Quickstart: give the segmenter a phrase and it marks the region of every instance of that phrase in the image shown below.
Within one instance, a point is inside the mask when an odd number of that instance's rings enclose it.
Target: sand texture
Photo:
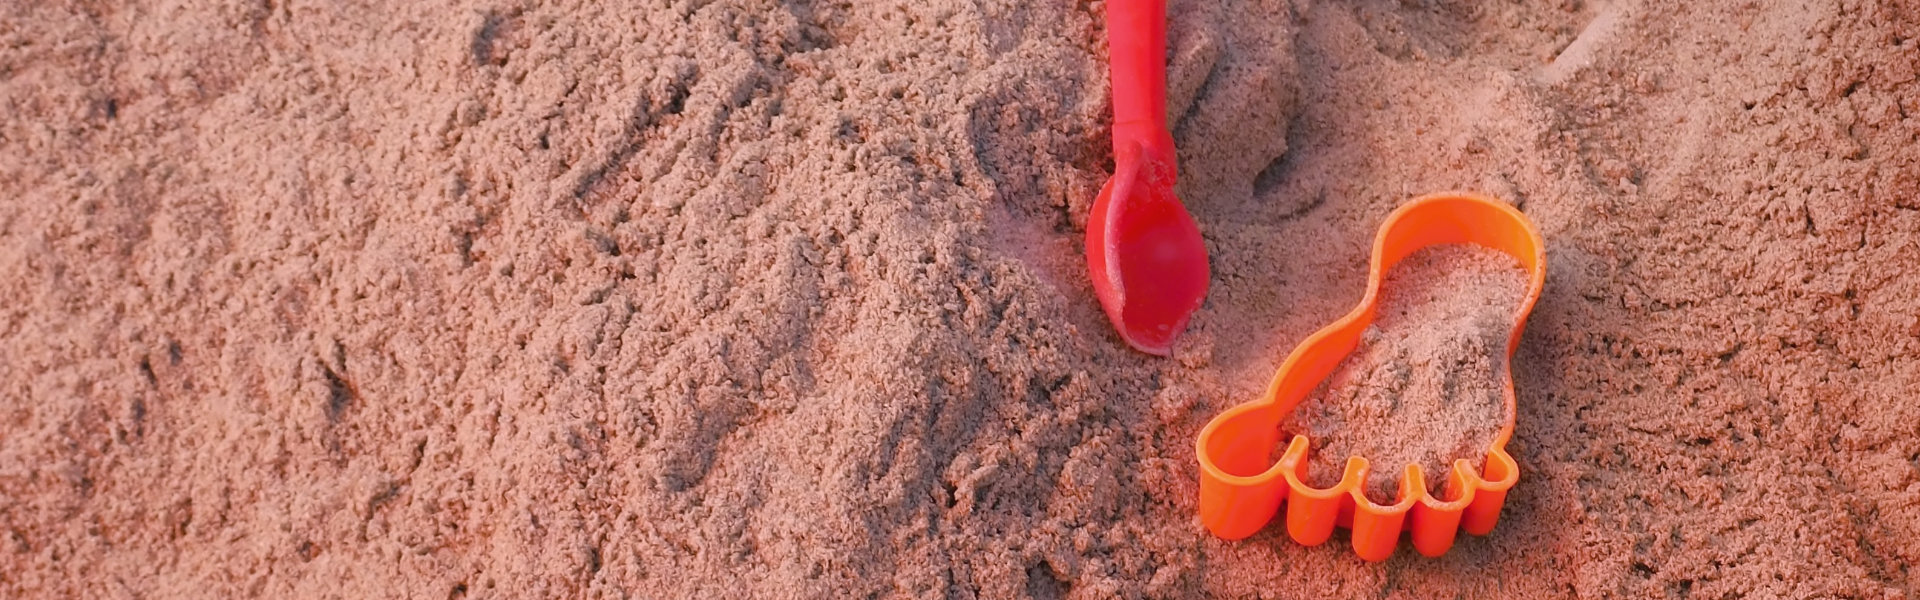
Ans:
[[[1311,485],[1328,489],[1340,481],[1350,456],[1366,457],[1372,467],[1362,487],[1373,502],[1387,506],[1398,502],[1400,481],[1408,464],[1420,464],[1425,488],[1438,497],[1448,497],[1442,487],[1455,460],[1467,459],[1478,474],[1506,416],[1505,383],[1509,373],[1504,355],[1529,278],[1516,260],[1500,252],[1476,246],[1448,245],[1421,249],[1403,259],[1384,276],[1373,323],[1363,332],[1360,343],[1311,396],[1300,403],[1282,431],[1306,434],[1314,442],[1307,479]]]
[[[1080,247],[1088,205],[1110,169],[1101,2],[712,0],[672,2],[0,1],[0,598],[1358,597],[1912,597],[1920,580],[1920,228],[1920,15],[1909,3],[1173,0],[1169,80],[1182,187],[1213,255],[1212,293],[1171,360],[1130,352],[1110,330],[1088,286]],[[1544,232],[1551,273],[1516,360],[1518,484],[1494,536],[1465,539],[1443,558],[1358,562],[1344,540],[1304,549],[1274,527],[1238,543],[1211,538],[1196,522],[1195,434],[1216,412],[1257,396],[1289,348],[1358,302],[1373,230],[1392,208],[1423,192],[1477,189],[1515,202]]]

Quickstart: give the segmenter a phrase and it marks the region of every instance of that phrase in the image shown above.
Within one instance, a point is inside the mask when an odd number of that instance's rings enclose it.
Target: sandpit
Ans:
[[[422,3],[166,0],[128,3],[0,2],[0,598],[401,597],[1418,597],[1913,597],[1920,551],[1920,20],[1911,8],[1853,3],[1232,0],[1171,2],[1169,109],[1181,160],[1180,188],[1213,253],[1212,291],[1170,360],[1127,350],[1091,295],[1079,249],[1088,205],[1110,168],[1101,2],[721,0],[634,6],[528,0]],[[1343,541],[1302,548],[1273,526],[1241,542],[1213,539],[1196,521],[1195,433],[1217,411],[1257,396],[1287,350],[1360,299],[1370,237],[1386,213],[1417,194],[1472,189],[1513,202],[1545,235],[1549,275],[1513,365],[1520,479],[1492,536],[1463,538],[1446,556],[1361,563]]]

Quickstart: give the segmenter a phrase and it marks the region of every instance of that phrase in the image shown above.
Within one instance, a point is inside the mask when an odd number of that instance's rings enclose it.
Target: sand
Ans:
[[[0,5],[0,597],[1357,597],[1912,597],[1920,550],[1920,110],[1920,18],[1911,7],[1867,3],[1173,1],[1170,70],[1182,188],[1213,253],[1212,293],[1171,361],[1129,352],[1105,324],[1078,254],[1087,206],[1110,169],[1099,2],[717,0],[632,6],[533,0],[432,3],[157,0]],[[1358,301],[1371,233],[1390,209],[1423,192],[1471,188],[1513,201],[1543,229],[1551,274],[1516,359],[1518,484],[1492,537],[1464,539],[1443,558],[1358,562],[1344,540],[1305,549],[1273,527],[1243,542],[1212,539],[1195,520],[1194,434],[1216,412],[1256,396],[1288,349]]]
[[[1509,374],[1504,354],[1528,280],[1518,262],[1504,253],[1476,246],[1448,245],[1421,249],[1403,259],[1385,275],[1377,302],[1377,316],[1361,336],[1360,344],[1311,395],[1299,404],[1282,430],[1307,435],[1314,442],[1306,482],[1327,489],[1341,480],[1349,456],[1365,457],[1372,467],[1362,487],[1369,500],[1382,505],[1396,505],[1405,465],[1420,464],[1425,488],[1438,497],[1449,497],[1443,485],[1456,460],[1468,460],[1478,474],[1500,428],[1506,423],[1505,384]]]

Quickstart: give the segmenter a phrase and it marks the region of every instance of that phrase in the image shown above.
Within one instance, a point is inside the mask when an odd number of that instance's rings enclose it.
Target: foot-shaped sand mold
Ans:
[[[1336,525],[1350,529],[1355,552],[1365,560],[1382,561],[1393,554],[1403,530],[1409,530],[1416,551],[1438,557],[1451,547],[1460,528],[1477,535],[1488,534],[1496,524],[1507,492],[1518,480],[1518,467],[1504,448],[1513,431],[1514,397],[1506,361],[1510,361],[1544,282],[1545,261],[1543,240],[1525,216],[1506,204],[1476,194],[1444,193],[1419,197],[1388,215],[1374,242],[1367,291],[1356,309],[1305,339],[1284,361],[1263,397],[1229,409],[1212,420],[1199,435],[1196,449],[1201,467],[1200,513],[1205,527],[1225,539],[1242,539],[1265,527],[1285,500],[1287,533],[1300,544],[1317,545],[1328,541]],[[1395,504],[1383,505],[1369,501],[1362,488],[1371,468],[1365,458],[1349,457],[1340,482],[1324,490],[1306,484],[1310,440],[1296,434],[1278,461],[1269,461],[1279,436],[1277,426],[1356,348],[1365,329],[1374,322],[1383,276],[1398,262],[1421,248],[1444,244],[1476,244],[1513,256],[1528,273],[1528,282],[1503,354],[1499,354],[1505,420],[1487,453],[1483,473],[1466,460],[1456,460],[1441,493],[1428,491],[1418,465],[1406,465]]]

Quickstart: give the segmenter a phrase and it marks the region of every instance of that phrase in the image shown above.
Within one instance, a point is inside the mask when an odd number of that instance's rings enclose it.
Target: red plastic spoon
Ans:
[[[1114,115],[1113,146],[1116,169],[1093,205],[1087,227],[1086,252],[1091,279],[1102,306],[1125,342],[1148,354],[1169,355],[1174,342],[1205,297],[1210,277],[1207,252],[1196,224],[1173,192],[1177,171],[1175,151],[1165,118],[1165,0],[1108,0],[1107,25]]]

